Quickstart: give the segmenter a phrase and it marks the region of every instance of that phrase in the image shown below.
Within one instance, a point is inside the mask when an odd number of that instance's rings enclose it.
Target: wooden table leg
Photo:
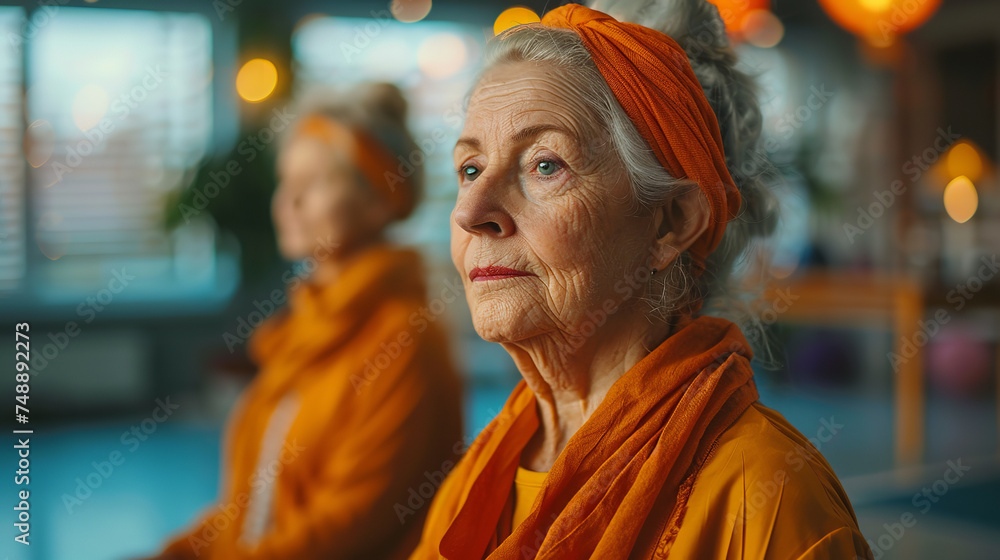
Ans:
[[[917,464],[923,459],[925,435],[923,364],[924,347],[927,341],[926,334],[917,335],[920,329],[920,320],[923,316],[923,302],[920,294],[915,288],[903,284],[896,297],[895,324],[895,341],[894,350],[897,356],[903,357],[895,371],[895,403],[896,441],[895,454],[897,466],[903,466]]]

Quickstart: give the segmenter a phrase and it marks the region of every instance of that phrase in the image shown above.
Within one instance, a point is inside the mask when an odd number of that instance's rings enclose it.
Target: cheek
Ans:
[[[332,229],[337,230],[350,229],[353,225],[354,220],[358,218],[358,203],[341,185],[324,185],[315,189],[315,193],[304,205],[304,211],[307,221],[316,229],[328,230]]]
[[[530,220],[531,227],[524,232],[526,240],[549,277],[546,282],[548,303],[552,312],[560,316],[567,324],[576,324],[581,313],[601,307],[606,299],[615,297],[614,285],[634,264],[642,246],[640,222],[625,215],[624,210],[605,197],[580,197],[560,202],[559,207],[545,210],[546,217],[536,216]]]
[[[454,219],[454,210],[449,220],[450,230],[450,250],[453,263],[459,273],[464,278],[467,273],[465,262],[465,256],[469,243],[471,239],[471,235],[456,223]]]
[[[558,205],[547,208],[537,208],[531,211],[534,216],[524,216],[522,233],[548,273],[563,281],[558,284],[564,286],[569,279],[575,278],[586,282],[602,259],[603,244],[609,242],[608,228],[595,205],[578,198],[561,201]]]

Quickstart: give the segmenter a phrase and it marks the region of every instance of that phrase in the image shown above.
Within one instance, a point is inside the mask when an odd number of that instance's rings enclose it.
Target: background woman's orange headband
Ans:
[[[576,31],[614,95],[642,136],[651,146],[660,162],[674,177],[691,179],[697,183],[707,198],[712,212],[712,222],[706,232],[688,249],[697,273],[703,272],[705,259],[718,246],[728,221],[737,215],[741,201],[739,192],[727,168],[718,121],[692,69],[686,53],[672,38],[660,32],[640,25],[618,21],[606,14],[574,3],[549,11],[542,20],[543,25]]]
[[[295,134],[316,139],[346,155],[349,162],[353,164],[373,189],[388,202],[393,211],[395,218],[401,219],[407,216],[413,209],[415,192],[406,175],[399,173],[399,162],[390,151],[371,135],[359,128],[346,125],[333,118],[320,114],[314,114],[303,117],[295,129]]]

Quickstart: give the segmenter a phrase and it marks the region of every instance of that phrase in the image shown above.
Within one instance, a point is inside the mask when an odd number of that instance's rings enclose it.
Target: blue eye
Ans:
[[[469,180],[474,180],[479,175],[480,171],[478,168],[472,165],[466,165],[461,168],[460,173],[462,179]]]
[[[545,176],[549,176],[555,173],[559,169],[558,164],[552,161],[548,160],[543,160],[537,164],[536,168],[540,174]]]

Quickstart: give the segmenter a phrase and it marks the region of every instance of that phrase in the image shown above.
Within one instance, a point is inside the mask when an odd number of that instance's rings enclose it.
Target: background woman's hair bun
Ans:
[[[405,124],[408,111],[408,103],[402,92],[396,85],[386,82],[374,82],[363,84],[355,88],[353,92],[363,109],[370,115],[378,115],[397,124]]]
[[[395,158],[408,162],[409,170],[406,174],[407,183],[413,191],[412,205],[398,217],[403,219],[411,212],[422,195],[424,186],[424,169],[423,158],[418,159],[414,156],[420,149],[407,126],[408,103],[404,94],[398,86],[387,82],[365,82],[346,89],[319,87],[304,93],[296,109],[297,116],[320,115],[364,131],[380,143]]]

